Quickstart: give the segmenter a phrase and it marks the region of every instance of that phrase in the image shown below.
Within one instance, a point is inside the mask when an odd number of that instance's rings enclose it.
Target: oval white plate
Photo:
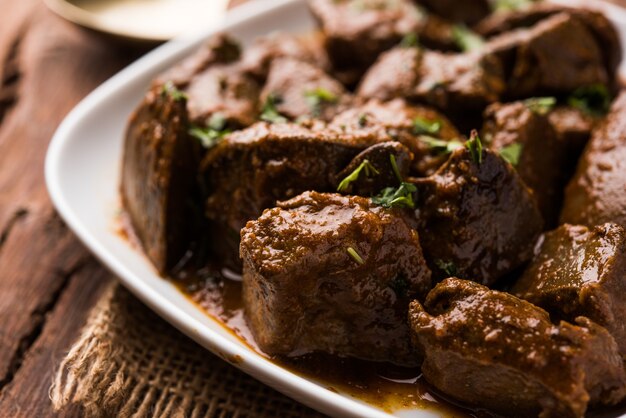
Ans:
[[[191,303],[169,282],[160,278],[144,256],[132,248],[112,227],[118,205],[119,168],[124,131],[129,115],[141,100],[152,78],[195,50],[208,36],[224,29],[245,43],[261,35],[277,30],[301,33],[313,29],[313,22],[303,0],[252,1],[229,13],[222,24],[191,40],[173,41],[155,50],[131,65],[100,86],[77,106],[62,123],[53,138],[48,151],[45,170],[47,186],[54,205],[65,221],[91,251],[118,276],[123,284],[157,313],[204,347],[225,358],[239,356],[242,360],[236,366],[263,382],[307,405],[329,415],[351,417],[391,417],[388,413],[351,397],[333,392],[314,381],[300,377],[272,363],[249,348]],[[398,416],[420,418],[440,415],[435,411],[412,410],[396,412]]]

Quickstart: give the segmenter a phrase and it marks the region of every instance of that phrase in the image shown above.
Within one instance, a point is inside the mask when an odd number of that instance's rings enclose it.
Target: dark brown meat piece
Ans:
[[[567,159],[570,163],[577,162],[581,154],[591,135],[592,131],[601,118],[587,114],[581,110],[570,106],[556,106],[553,110],[548,113],[548,118],[560,141],[568,145]],[[571,177],[573,171],[567,175]]]
[[[513,161],[517,172],[525,183],[534,193],[545,222],[543,226],[549,229],[557,224],[562,203],[564,188],[573,170],[577,159],[569,159],[569,152],[573,147],[564,141],[562,136],[558,135],[550,122],[548,115],[536,110],[532,110],[525,102],[515,102],[507,104],[496,103],[488,107],[484,116],[485,121],[482,132],[483,136],[493,150],[504,155],[508,152],[517,153],[517,161]]]
[[[412,170],[412,175],[423,176],[430,175],[435,171],[447,160],[448,156],[437,144],[441,145],[453,141],[458,142],[462,137],[458,131],[444,115],[431,108],[418,105],[411,105],[401,99],[396,99],[386,102],[373,99],[357,107],[353,107],[337,116],[330,124],[330,129],[339,129],[350,132],[355,131],[380,128],[383,132],[380,136],[386,135],[407,147],[414,155]],[[433,137],[437,141],[432,141]]]
[[[330,69],[330,64],[324,49],[322,36],[318,34],[303,36],[296,36],[289,34],[281,33],[277,33],[256,39],[252,45],[244,50],[241,60],[241,68],[243,72],[253,77],[260,83],[265,83],[272,61],[276,59],[286,57],[313,64],[326,71]]]
[[[626,289],[626,234],[623,228],[617,225],[608,223],[591,229],[583,226],[564,225],[553,231],[546,233],[539,242],[534,259],[514,286],[511,292],[545,309],[556,318],[572,321],[579,316],[584,316],[605,327],[615,338],[622,356],[626,356],[626,305],[623,301],[623,296]]]
[[[346,168],[336,175],[337,191],[345,194],[369,197],[377,194],[386,187],[396,187],[402,180],[408,176],[413,157],[412,153],[405,146],[398,142],[392,141],[376,144],[363,151],[354,158]],[[397,169],[397,174],[391,161],[392,157]]]
[[[504,91],[505,87],[503,78],[504,74],[500,61],[488,55],[472,54],[447,54],[415,48],[404,48],[398,47],[383,54],[364,76],[357,93],[361,97],[388,100],[398,97],[429,104],[450,113],[458,112],[462,113],[468,110],[481,110],[489,103],[496,101]]]
[[[129,217],[135,233],[142,245],[146,254],[160,273],[164,274],[174,267],[187,250],[193,238],[195,213],[201,205],[195,182],[199,159],[198,142],[187,135],[188,121],[185,97],[174,97],[159,87],[154,87],[148,92],[143,101],[130,119],[126,134],[122,170],[121,194],[123,205]],[[194,212],[192,205],[198,205]]]
[[[407,34],[416,32],[424,16],[410,0],[309,0],[308,4],[314,16],[317,20],[326,38],[326,48],[334,67],[338,69],[351,68],[362,70],[369,66],[379,54],[397,44]]]
[[[161,74],[154,80],[153,85],[159,86],[169,82],[173,83],[177,88],[182,89],[186,88],[193,77],[212,66],[219,64],[225,65],[233,63],[240,59],[241,52],[240,47],[238,42],[225,34],[218,34],[213,36],[195,53],[186,58],[170,69]]]
[[[277,200],[288,199],[308,190],[325,191],[334,191],[336,187],[335,180],[337,173],[344,169],[358,153],[379,141],[378,137],[364,131],[354,134],[323,131],[313,131],[297,124],[277,124],[257,123],[251,127],[228,135],[216,146],[209,151],[203,161],[202,175],[207,187],[206,213],[209,218],[222,224],[237,232],[250,220],[259,217],[263,210],[275,206]]]
[[[316,351],[377,361],[385,361],[403,365],[418,365],[419,360],[411,348],[406,313],[410,297],[422,297],[430,287],[430,272],[423,258],[417,234],[407,223],[401,213],[374,205],[366,198],[308,192],[264,212],[259,219],[248,223],[241,233],[241,254],[244,261],[243,294],[246,317],[256,342],[263,351],[271,355],[297,356]]]
[[[460,2],[457,0],[416,0],[417,3],[423,6],[430,11],[450,21],[463,23],[471,25],[486,17],[491,11],[491,6],[489,0],[472,0]]]
[[[531,7],[508,13],[494,13],[479,23],[473,30],[486,37],[491,37],[517,29],[527,28],[535,25],[541,21],[560,13],[565,13],[574,17],[584,24],[593,35],[600,48],[607,73],[614,78],[622,58],[622,50],[619,36],[615,28],[604,14],[583,8],[570,8],[542,2],[538,2]]]
[[[475,279],[484,285],[492,285],[500,278],[516,269],[532,257],[534,244],[541,233],[543,222],[531,192],[511,166],[493,151],[483,149],[481,162],[477,163],[469,150],[463,147],[453,152],[447,162],[432,176],[414,181],[417,191],[416,215],[420,222],[419,231],[425,256],[436,280],[452,276]]]
[[[290,58],[278,58],[272,62],[268,78],[261,95],[261,99],[264,104],[268,100],[272,100],[277,111],[282,115],[292,120],[300,118],[316,118],[324,120],[329,120],[346,107],[352,99],[341,83],[336,80],[314,65]]]
[[[599,225],[608,222],[614,222],[626,228],[626,93],[622,93],[613,104],[611,112],[593,133],[590,141],[578,165],[576,173],[566,188],[564,206],[561,215],[561,222],[566,223],[590,226]]]
[[[416,346],[424,353],[423,374],[428,382],[447,395],[473,406],[484,407],[506,416],[575,417],[583,417],[588,405],[604,404],[609,405],[618,403],[626,393],[626,374],[614,340],[606,330],[585,318],[578,318],[575,325],[565,322],[553,326],[547,312],[510,294],[491,290],[475,283],[454,278],[438,284],[429,294],[423,307],[418,301],[410,303],[409,318]]]

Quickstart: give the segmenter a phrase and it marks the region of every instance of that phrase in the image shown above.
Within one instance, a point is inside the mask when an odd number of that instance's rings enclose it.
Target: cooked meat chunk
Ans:
[[[471,25],[486,17],[490,13],[491,8],[489,0],[473,0],[460,2],[456,0],[416,0],[417,3],[423,6],[430,11],[448,20],[455,22],[459,22]]]
[[[620,401],[626,393],[626,374],[614,340],[606,330],[583,317],[578,318],[575,325],[565,322],[553,326],[547,312],[510,294],[494,291],[473,282],[451,278],[437,285],[429,294],[423,306],[417,301],[410,303],[409,318],[415,344],[424,355],[423,374],[428,382],[447,395],[472,406],[485,407],[506,416],[583,417],[588,405],[602,404],[611,405]]]
[[[568,106],[556,106],[553,110],[548,113],[548,118],[560,141],[567,144],[567,161],[571,163],[577,162],[581,154],[591,135],[592,130],[601,118],[586,113],[579,109]],[[572,173],[567,173],[569,178],[573,174],[573,170]]]
[[[532,257],[534,244],[542,231],[542,218],[532,194],[512,167],[498,155],[489,150],[479,151],[474,145],[474,151],[464,148],[454,151],[447,162],[433,176],[413,181],[417,189],[417,216],[420,223],[419,231],[425,256],[436,280],[452,276],[475,279],[486,285],[492,285],[499,279],[522,265]]]
[[[505,98],[512,99],[551,94],[567,94],[582,86],[597,84],[609,84],[609,75],[604,64],[600,46],[586,26],[578,19],[566,13],[562,13],[549,17],[530,28],[506,33],[494,38],[487,44],[483,53],[496,56],[502,61],[507,73]]]
[[[375,205],[367,198],[307,192],[264,212],[259,219],[249,222],[241,233],[241,254],[244,261],[243,296],[247,321],[260,348],[270,355],[296,356],[317,351],[377,361],[386,361],[403,365],[417,365],[419,360],[411,348],[406,313],[410,298],[422,297],[430,287],[430,272],[423,258],[417,234],[408,224],[401,213]]]
[[[505,88],[503,69],[499,60],[491,56],[473,53],[463,54],[447,54],[415,48],[404,48],[398,47],[383,54],[365,75],[356,93],[361,97],[385,100],[400,97],[434,106],[444,111],[451,116],[473,117],[467,111],[479,114],[488,103],[498,100]]]
[[[579,316],[585,316],[606,328],[613,335],[623,356],[626,356],[626,306],[623,302],[623,295],[626,290],[626,234],[623,227],[609,223],[590,229],[583,226],[563,225],[553,231],[546,233],[539,242],[534,259],[511,291],[518,296],[545,309],[557,318],[572,321]]]
[[[451,147],[459,141],[462,136],[447,118],[442,114],[431,108],[418,105],[411,105],[400,99],[395,99],[388,102],[382,102],[375,99],[368,101],[361,106],[353,107],[334,118],[330,125],[331,129],[340,129],[346,132],[379,128],[384,131],[381,136],[386,135],[407,147],[414,155],[412,167],[412,174],[419,176],[430,175],[448,159],[445,150],[447,143]]]
[[[364,131],[357,134],[313,131],[297,124],[275,124],[257,123],[251,127],[228,135],[216,146],[209,151],[203,161],[202,175],[207,187],[206,215],[211,219],[225,225],[237,232],[250,220],[259,217],[264,209],[275,206],[276,201],[291,198],[307,190],[324,191],[335,191],[335,177],[360,152],[379,141],[377,137]]]
[[[397,44],[407,34],[416,32],[424,16],[410,0],[309,0],[310,9],[317,20],[326,38],[326,48],[334,66],[339,69],[346,68],[364,69],[372,63],[380,53]]]
[[[330,65],[323,46],[323,40],[320,35],[298,36],[282,33],[275,33],[261,38],[257,38],[244,52],[241,59],[241,65],[242,71],[252,76],[260,83],[264,83],[269,72],[271,63],[276,59],[286,57],[313,64],[324,70],[328,70]]]
[[[376,144],[366,149],[356,156],[345,169],[340,172],[336,177],[337,190],[341,193],[369,197],[377,194],[386,187],[395,187],[408,176],[413,156],[405,146],[398,142],[392,141]]]
[[[270,101],[279,113],[292,120],[300,118],[316,118],[324,120],[329,120],[346,107],[351,100],[350,96],[342,85],[322,70],[310,64],[290,58],[279,58],[272,62],[268,78],[262,92],[261,99],[264,104]]]
[[[564,206],[561,215],[561,222],[566,223],[590,226],[599,225],[608,222],[614,222],[626,228],[626,97],[626,93],[622,93],[613,104],[611,112],[593,133],[590,141],[578,165],[576,173],[566,188]]]
[[[607,73],[613,78],[622,59],[622,50],[618,33],[613,25],[603,14],[582,8],[570,8],[539,1],[531,7],[508,13],[494,13],[482,21],[474,28],[478,33],[486,37],[491,37],[514,30],[531,27],[543,20],[557,14],[565,13],[575,18],[585,25],[592,34],[600,48]]]
[[[569,160],[568,152],[572,147],[561,139],[553,127],[547,115],[542,113],[541,109],[533,109],[532,102],[515,102],[507,104],[497,103],[488,107],[484,117],[485,121],[482,133],[492,149],[509,159],[524,182],[534,193],[545,222],[544,226],[549,229],[557,224],[563,197],[563,191],[576,160]]]
[[[160,273],[164,274],[174,267],[186,251],[194,237],[194,209],[191,205],[201,205],[195,182],[199,161],[198,143],[187,135],[188,121],[185,99],[169,93],[166,89],[157,86],[151,89],[131,118],[127,129],[124,150],[121,189],[122,201],[135,233],[143,247],[146,254]]]
[[[240,47],[237,41],[224,34],[217,34],[209,39],[204,46],[195,53],[185,59],[177,65],[161,74],[154,80],[153,85],[159,86],[169,82],[173,83],[177,88],[184,89],[194,77],[210,67],[219,64],[225,65],[233,63],[240,59],[241,52]]]
[[[212,115],[218,114],[222,115],[230,126],[237,127],[249,126],[256,121],[258,113],[258,99],[260,90],[258,84],[253,80],[239,71],[235,64],[228,66],[216,66],[212,67],[193,78],[186,90],[188,97],[188,106],[190,117],[193,123],[203,126],[207,124]]]

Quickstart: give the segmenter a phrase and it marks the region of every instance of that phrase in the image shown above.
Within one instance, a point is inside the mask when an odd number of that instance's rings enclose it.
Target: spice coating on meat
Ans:
[[[613,222],[626,228],[626,93],[622,93],[614,102],[610,113],[594,132],[579,162],[576,173],[566,188],[564,206],[561,215],[561,222],[588,226],[590,227],[608,222]]]
[[[471,405],[489,408],[494,411],[508,416],[583,417],[588,404],[617,404],[626,394],[626,374],[614,340],[605,329],[582,317],[578,319],[576,325],[565,322],[553,325],[547,312],[510,294],[494,291],[473,282],[452,278],[437,285],[429,294],[423,306],[415,300],[409,307],[409,318],[415,344],[424,355],[422,371],[428,382],[447,395]]]
[[[508,273],[519,267],[532,257],[534,244],[542,231],[542,218],[532,194],[512,167],[492,151],[483,149],[480,163],[476,161],[468,149],[464,148],[453,152],[447,162],[431,177],[413,180],[417,189],[416,216],[420,224],[419,231],[424,254],[433,272],[434,279],[439,280],[452,276],[474,279],[485,285],[491,285]]]
[[[622,227],[609,223],[590,229],[583,226],[563,225],[553,231],[546,233],[539,242],[534,258],[522,276],[514,285],[510,292],[545,309],[557,318],[572,321],[579,316],[584,316],[603,326],[613,335],[624,357],[626,353],[626,306],[623,301],[623,296],[626,289],[626,233]]]
[[[260,218],[247,224],[241,234],[241,254],[244,261],[243,290],[247,321],[260,348],[268,354],[294,356],[316,351],[407,365],[420,364],[410,345],[406,313],[410,298],[422,297],[430,287],[430,272],[423,258],[416,231],[407,224],[402,213],[374,205],[366,198],[307,192],[295,198],[281,203],[279,207],[266,210]]]

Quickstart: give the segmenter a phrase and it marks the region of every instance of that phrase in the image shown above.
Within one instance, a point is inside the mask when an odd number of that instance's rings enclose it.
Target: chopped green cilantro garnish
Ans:
[[[419,140],[427,145],[436,152],[443,154],[448,154],[454,151],[463,147],[463,143],[455,139],[449,140],[445,140],[437,138],[432,137],[427,135],[420,135],[418,138]]]
[[[362,265],[365,263],[363,259],[354,248],[350,247],[349,246],[346,250],[349,255],[359,264]]]
[[[318,117],[321,113],[323,103],[335,103],[338,99],[336,95],[332,92],[324,88],[319,87],[315,89],[304,93],[305,97],[313,116]]]
[[[436,259],[435,262],[436,266],[442,270],[450,277],[454,277],[458,275],[458,269],[454,263],[450,261],[440,260],[442,259]]]
[[[401,48],[407,48],[418,47],[419,45],[419,39],[416,33],[412,32],[405,35],[399,44]]]
[[[357,123],[358,123],[358,126],[362,128],[366,126],[367,122],[367,119],[368,115],[364,113],[363,113],[359,115]]]
[[[178,89],[172,81],[167,81],[162,87],[162,92],[161,90],[162,95],[171,97],[175,101],[183,100],[183,99],[187,101],[188,97],[186,93]]]
[[[207,148],[211,148],[217,144],[225,135],[231,132],[229,129],[226,129],[226,118],[219,112],[212,115],[208,122],[207,127],[191,126],[188,132],[190,135],[200,140],[203,147]]]
[[[403,182],[397,187],[388,187],[382,190],[378,195],[371,198],[373,203],[388,208],[394,207],[407,208],[414,208],[415,206],[413,198],[413,195],[417,190],[414,184]]]
[[[555,106],[557,101],[555,97],[535,97],[524,100],[524,104],[528,109],[537,114],[541,115],[545,115],[549,113]]]
[[[484,39],[482,37],[471,30],[464,25],[455,25],[452,29],[453,38],[461,50],[466,52],[473,51],[479,49],[483,47],[485,43]]]
[[[483,157],[483,149],[481,141],[476,130],[472,130],[469,140],[465,142],[465,146],[468,150],[470,154],[471,159],[477,164],[481,164]]]
[[[492,8],[494,12],[508,11],[512,11],[522,9],[530,6],[533,4],[532,0],[495,0],[492,4]]]
[[[608,113],[611,103],[611,96],[606,86],[599,84],[595,84],[593,85],[581,87],[574,91],[568,100],[568,104],[573,107],[577,108],[593,116],[602,116]]]
[[[396,159],[394,154],[390,154],[390,162],[394,173],[400,184],[401,183],[403,182],[403,179],[398,167]]]
[[[355,170],[341,181],[337,188],[337,191],[342,192],[347,190],[350,184],[358,179],[362,170],[367,177],[374,175],[378,175],[379,172],[366,158]]]
[[[434,135],[440,132],[442,126],[441,121],[437,120],[430,120],[420,117],[416,117],[413,121],[413,133],[416,135],[427,134]]]
[[[517,166],[523,147],[523,145],[519,143],[514,143],[500,149],[499,153],[501,157],[514,166]]]
[[[281,99],[273,94],[269,94],[264,104],[260,117],[261,120],[272,123],[283,123],[288,122],[286,118],[280,114],[276,108],[276,105],[281,102]]]
[[[402,298],[406,297],[409,289],[409,284],[405,277],[398,275],[389,283],[389,287],[395,292],[398,298]]]

